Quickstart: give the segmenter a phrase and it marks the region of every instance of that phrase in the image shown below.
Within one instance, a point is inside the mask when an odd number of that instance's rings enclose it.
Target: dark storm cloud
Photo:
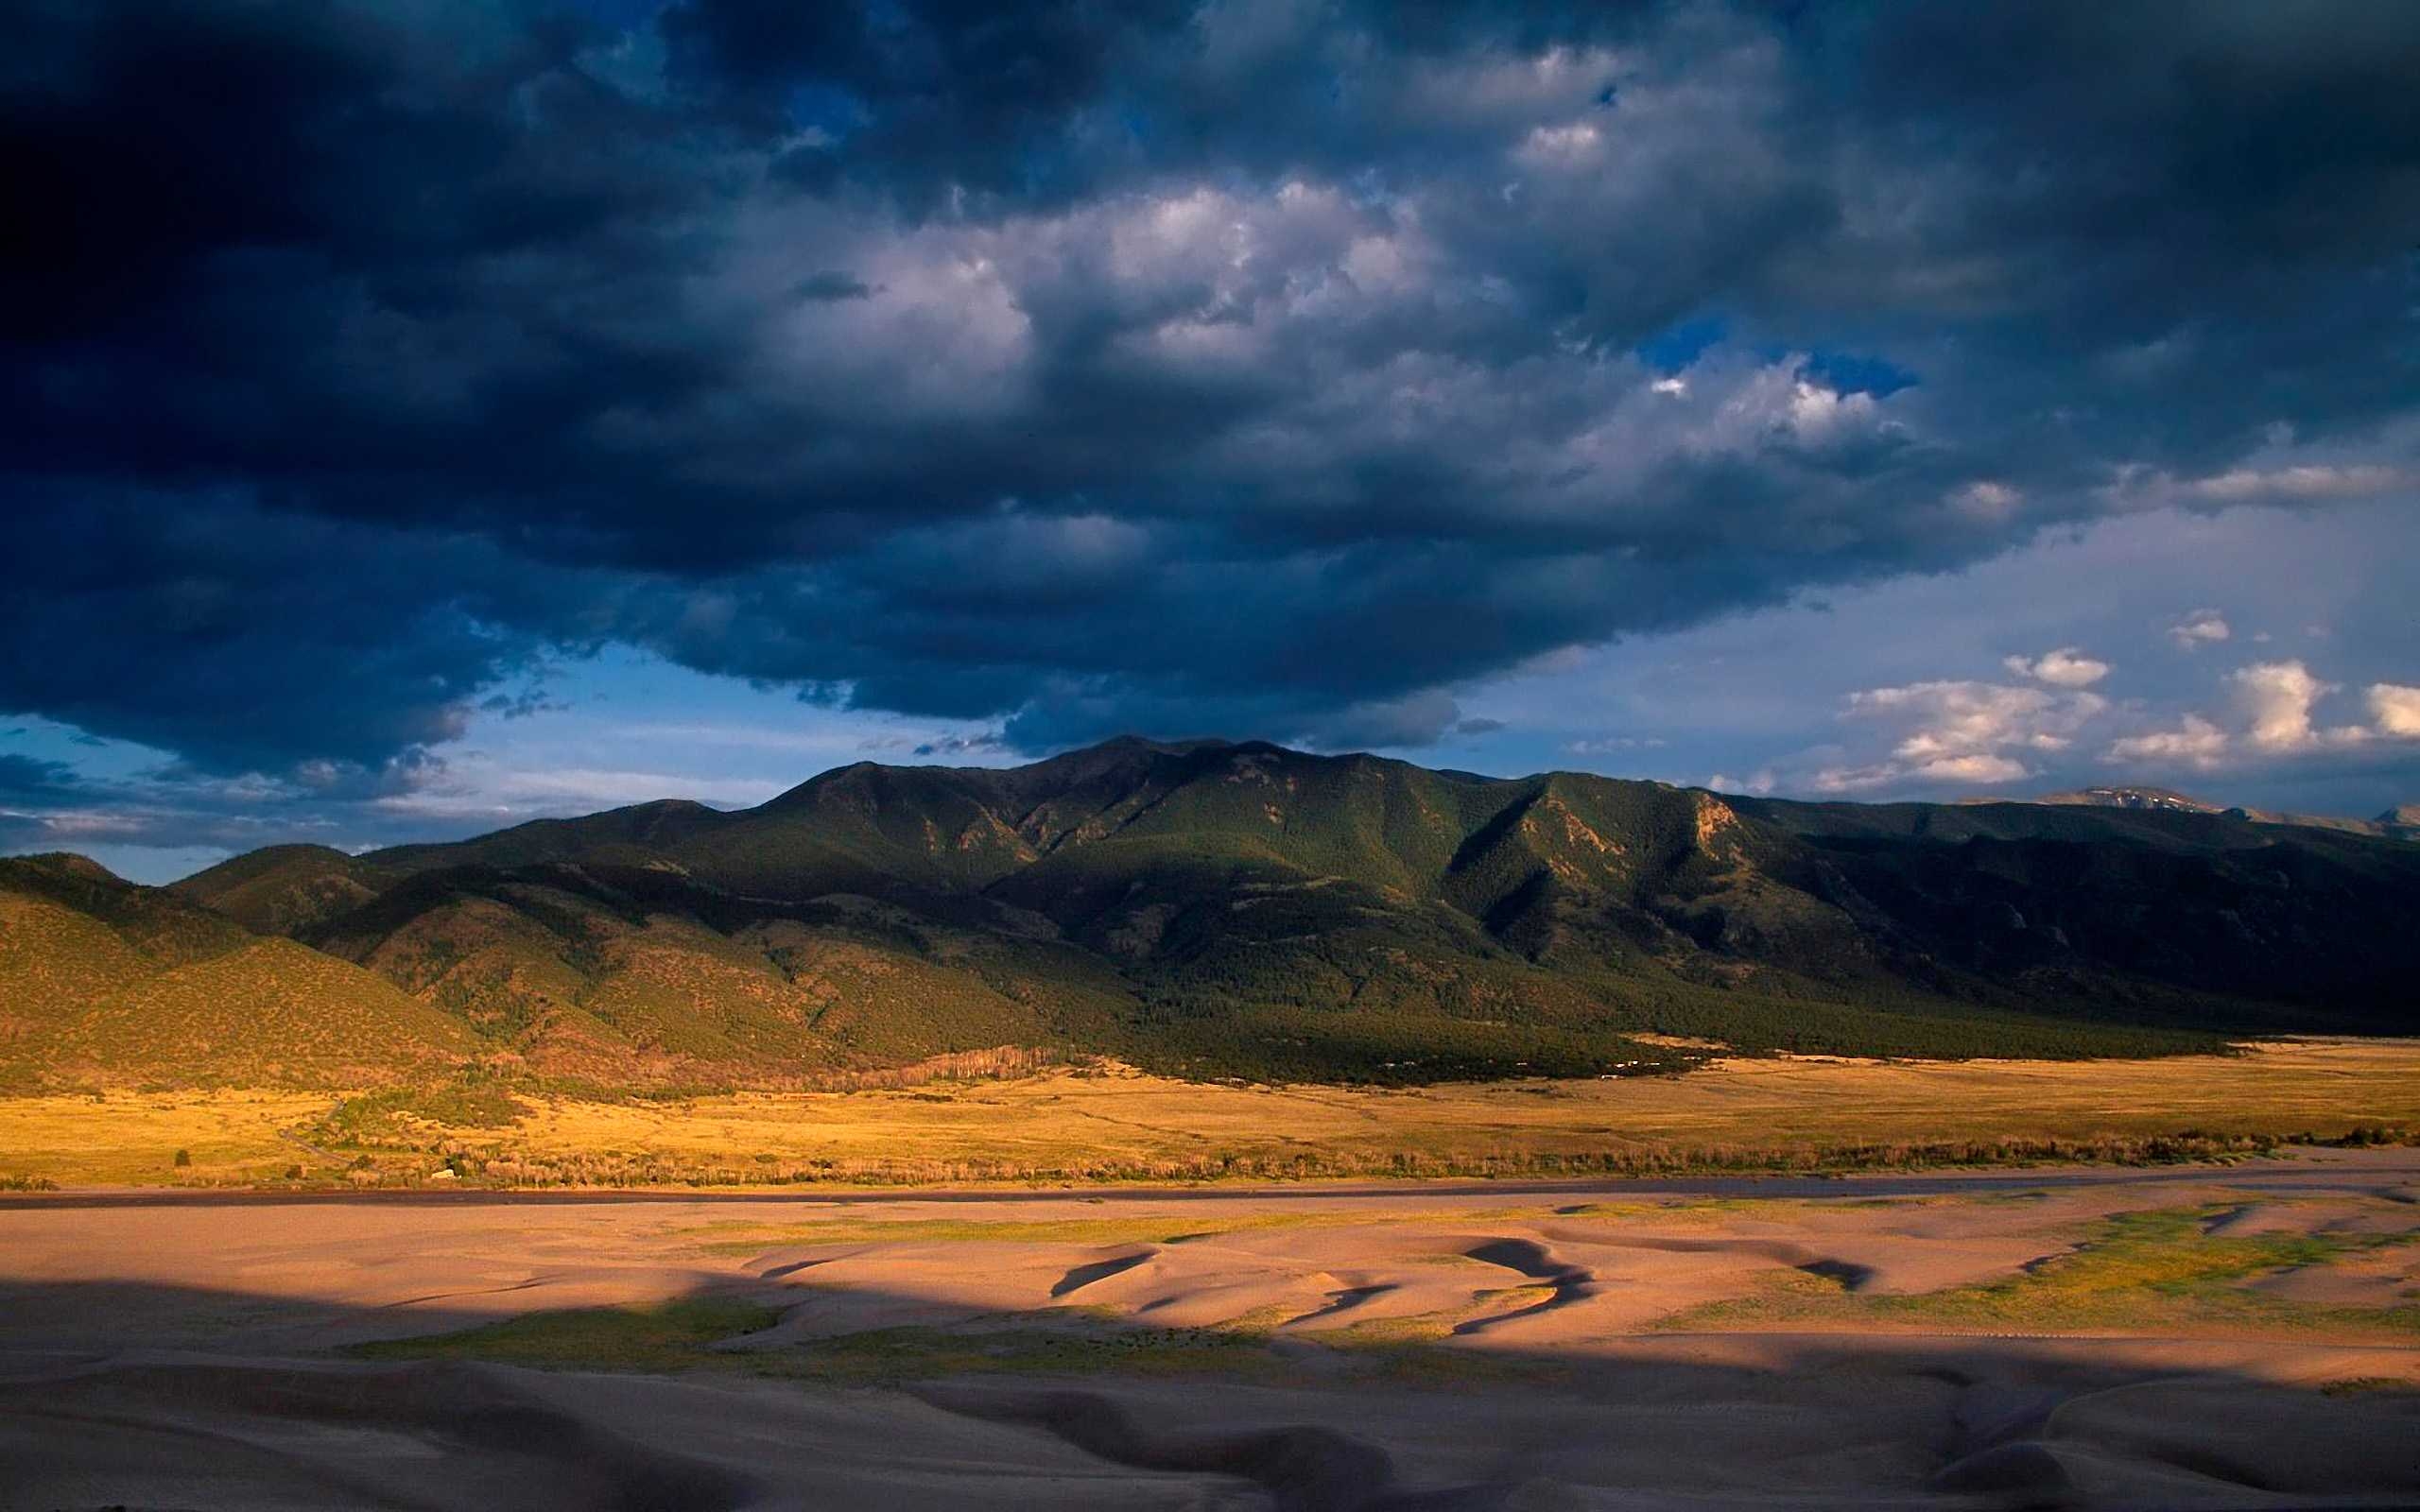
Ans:
[[[26,803],[53,803],[78,799],[89,790],[68,764],[10,753],[0,753],[0,804]]]
[[[0,284],[0,468],[14,547],[0,563],[0,704],[171,749],[206,772],[386,771],[547,653],[621,642],[820,698],[934,715],[997,718],[1028,749],[1134,727],[1401,746],[1461,724],[1448,686],[1564,644],[1685,625],[1806,589],[1976,560],[2063,523],[2168,499],[2276,457],[2307,470],[2278,496],[2309,506],[2408,466],[2420,292],[2420,14],[2396,6],[1453,7],[820,5],[683,0],[623,30],[563,9],[232,3],[20,7],[0,77],[0,153],[16,218]]]
[[[799,299],[817,301],[858,300],[871,298],[876,291],[850,275],[835,270],[826,270],[811,275],[797,286],[796,293]]]
[[[184,755],[206,769],[274,771],[314,757],[371,766],[458,731],[471,696],[527,660],[535,648],[527,634],[479,620],[476,609],[507,586],[518,610],[527,603],[497,551],[481,541],[269,512],[225,496],[130,491],[100,480],[23,485],[10,534],[9,592],[0,596],[1,702]]]

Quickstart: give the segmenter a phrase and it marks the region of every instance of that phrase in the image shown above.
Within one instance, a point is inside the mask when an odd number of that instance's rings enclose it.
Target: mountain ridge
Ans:
[[[2220,804],[2167,788],[2138,784],[2110,784],[2043,794],[2024,799],[1977,798],[1957,800],[1962,804],[2017,802],[2055,806],[2112,807],[2211,814],[2231,814],[2263,824],[2325,829],[2399,839],[2420,839],[2420,804],[2399,804],[2368,818],[2294,813]]]
[[[2411,1030],[2399,942],[2420,928],[2420,848],[2360,833],[2261,824],[2241,814],[2151,805],[1802,803],[1563,771],[1494,779],[1368,755],[1310,755],[1266,743],[1125,739],[1009,768],[853,765],[819,774],[753,809],[727,812],[670,799],[354,856],[315,846],[255,850],[159,890],[78,874],[61,863],[5,863],[0,893],[109,969],[79,975],[48,959],[14,969],[91,1002],[0,1043],[0,1065],[48,1043],[71,1074],[111,1071],[74,1027],[170,970],[142,940],[205,939],[225,954],[266,937],[310,949],[322,989],[354,1005],[358,1037],[393,1025],[398,1064],[447,1063],[599,1086],[772,1085],[1012,1045],[1108,1054],[1183,1074],[1376,1080],[1669,1068],[1636,1034],[1705,1036],[1742,1047],[1913,1055],[2168,1053],[2256,1029]],[[220,1058],[302,1076],[375,1064],[375,1053],[283,1058],[257,1044]]]

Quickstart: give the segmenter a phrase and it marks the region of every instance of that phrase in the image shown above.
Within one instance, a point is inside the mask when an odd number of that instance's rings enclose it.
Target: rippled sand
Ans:
[[[767,1196],[305,1200],[173,1195],[32,1198],[0,1205],[0,1507],[1560,1507],[2406,1505],[2420,1494],[2420,1151],[2326,1152],[2230,1167],[1686,1184],[815,1199]]]

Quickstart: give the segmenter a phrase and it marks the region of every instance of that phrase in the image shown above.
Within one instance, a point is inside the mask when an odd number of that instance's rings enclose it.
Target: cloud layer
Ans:
[[[2412,488],[2420,181],[2420,13],[2269,5],[1655,8],[831,5],[683,0],[652,11],[306,4],[91,6],[46,0],[25,11],[0,105],[12,202],[40,204],[0,279],[0,464],[14,547],[0,562],[0,705],[155,747],[208,778],[389,782],[548,660],[618,644],[838,705],[988,724],[1027,752],[1133,728],[1410,747],[1467,730],[1466,687],[1562,648],[1668,631],[1817,591],[1988,559],[2056,528],[2154,510],[2350,507]],[[1886,758],[1844,764],[1843,786],[2004,778],[2089,721],[2111,665],[2069,645],[2012,654],[2010,685],[1911,681],[1864,712],[1915,722]],[[2294,725],[2294,691],[2266,673],[2238,690],[2266,711],[2227,739],[2282,749],[2352,726]],[[2216,610],[2177,620],[2178,644],[2217,646],[2228,628]],[[2363,727],[2394,732],[2412,711],[2389,696]]]
[[[2033,684],[1938,681],[1858,691],[1848,696],[1842,717],[1899,730],[1888,759],[1861,765],[1824,765],[1800,774],[1800,784],[1818,792],[1846,794],[1913,785],[2027,784],[2052,769],[2072,769],[2066,753],[2098,744],[2101,762],[2135,774],[2213,773],[2367,747],[2420,741],[2420,688],[2379,682],[2361,690],[2370,723],[2324,724],[2320,706],[2348,690],[2321,679],[2300,659],[2250,662],[2223,675],[2233,709],[2220,717],[2187,710],[2171,726],[2149,722],[2140,703],[2121,704],[2082,688],[2105,679],[2113,668],[2068,646],[2036,658],[2008,657],[2006,666]]]

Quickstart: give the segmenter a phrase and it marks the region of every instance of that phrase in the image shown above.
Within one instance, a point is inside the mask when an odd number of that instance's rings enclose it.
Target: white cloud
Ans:
[[[1870,427],[1879,411],[1874,396],[1863,392],[1846,392],[1800,377],[1795,383],[1787,403],[1788,427],[1803,441],[1816,445],[1850,431]]]
[[[1809,785],[1815,791],[1833,794],[1863,791],[1883,786],[1899,780],[1906,775],[1903,769],[1890,763],[1855,767],[1826,767],[1817,770],[1809,780]]]
[[[2022,491],[2011,486],[1995,480],[1976,480],[1952,492],[1947,499],[1948,507],[1961,514],[1978,521],[1993,524],[2004,522],[2016,512],[2023,501]]]
[[[2316,676],[2303,662],[2292,660],[2247,664],[2227,676],[2244,722],[2235,735],[2201,713],[2186,713],[2177,729],[2152,730],[2116,740],[2102,755],[2105,762],[2185,765],[2208,771],[2222,765],[2238,749],[2268,756],[2293,756],[2354,747],[2377,738],[2420,738],[2420,687],[2377,682],[2365,691],[2374,724],[2319,725],[2315,713],[2321,700],[2341,689]]]
[[[2102,491],[2105,497],[2121,507],[2161,507],[2178,506],[2221,508],[2240,505],[2310,504],[2374,498],[2412,485],[2416,475],[2406,470],[2389,466],[2303,464],[2271,468],[2238,468],[2223,472],[2182,478],[2165,471],[2132,468],[2122,471],[2117,482]]]
[[[678,797],[724,807],[753,806],[778,795],[787,784],[778,781],[743,778],[715,778],[677,773],[568,767],[526,770],[499,767],[487,761],[468,758],[453,763],[447,780],[375,799],[381,810],[427,817],[513,820],[543,816],[585,814],[604,808]]]
[[[2020,655],[2004,658],[2003,664],[2014,675],[2060,687],[2082,688],[2100,681],[2112,671],[2111,663],[2084,656],[2079,648],[2071,645],[2054,649],[2030,661]]]
[[[1774,774],[1770,768],[1761,768],[1749,776],[1737,778],[1719,772],[1709,775],[1703,785],[1709,789],[1720,792],[1744,793],[1753,796],[1764,796],[1773,791],[1778,782]]]
[[[2232,633],[2229,624],[2215,609],[2196,610],[2169,627],[2167,633],[2182,649],[2194,650],[2204,644],[2223,642],[2230,638]]]
[[[2420,687],[2380,682],[2367,688],[2367,699],[2378,734],[2393,738],[2420,738]]]
[[[2158,730],[2116,740],[2105,753],[2104,760],[2115,763],[2143,763],[2189,766],[2207,770],[2222,763],[2229,747],[2229,738],[2219,726],[2197,714],[2187,713],[2177,730]]]
[[[2228,677],[2250,721],[2245,737],[2254,747],[2272,752],[2296,752],[2326,746],[2354,744],[2369,737],[2371,731],[2355,725],[2322,730],[2314,725],[2313,713],[2317,701],[2339,688],[2319,679],[2299,660],[2247,664]]]
[[[2014,781],[2029,775],[2030,770],[2022,762],[2004,756],[1980,753],[1938,758],[1919,765],[1914,775],[1937,781],[1965,782],[1995,782]]]
[[[1603,134],[1591,122],[1576,121],[1559,125],[1534,127],[1513,154],[1515,161],[1534,169],[1574,168],[1598,156]]]
[[[1860,691],[1850,695],[1846,713],[1853,717],[1898,720],[1906,725],[1887,762],[1859,766],[1832,766],[1816,772],[1812,784],[1823,791],[1855,791],[1906,780],[1961,783],[2007,782],[2031,775],[2023,754],[2066,749],[2082,728],[2107,709],[2107,699],[2086,691],[2053,692],[2046,688],[1960,680],[1945,680]]]
[[[2285,500],[2308,501],[2371,497],[2403,486],[2411,476],[2397,469],[2376,465],[2345,467],[2305,465],[2272,470],[2238,469],[2190,481],[2183,486],[2186,494],[2194,499],[2222,504]]]
[[[2106,700],[2090,693],[2057,695],[2042,689],[1966,680],[1945,680],[1856,692],[1849,696],[1849,713],[1867,715],[1902,713],[1917,717],[1917,727],[1901,741],[1893,753],[1905,760],[1927,760],[2014,745],[2052,749],[2065,746],[2077,726],[2104,709]]]
[[[2014,758],[1988,753],[1968,753],[1911,763],[1887,762],[1859,766],[1834,766],[1818,769],[1809,780],[1809,785],[1818,792],[1843,793],[1866,791],[1913,780],[1969,784],[2016,782],[2032,774],[2030,768]]]
[[[2048,686],[1944,680],[1866,690],[1850,695],[1846,713],[1853,718],[1896,721],[1902,728],[1886,760],[1824,765],[1806,779],[1814,791],[1847,794],[1914,782],[1974,784],[2012,782],[2036,774],[2030,758],[2066,750],[2113,706],[2083,686],[2105,678],[2110,668],[2069,646],[2033,658],[2006,658],[2010,670]],[[2290,757],[2347,748],[2378,738],[2420,739],[2420,687],[2377,682],[2364,691],[2374,724],[2322,725],[2318,716],[2322,700],[2341,690],[2297,660],[2249,663],[2227,676],[2241,720],[2233,730],[2200,713],[2185,713],[2174,727],[2144,730],[2112,740],[2100,758],[2105,763],[2213,770],[2242,755]]]

